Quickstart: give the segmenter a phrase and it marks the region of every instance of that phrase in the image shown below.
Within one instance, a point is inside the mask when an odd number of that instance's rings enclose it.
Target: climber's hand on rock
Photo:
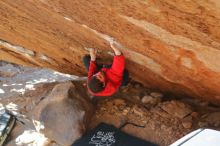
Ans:
[[[95,61],[96,59],[97,50],[93,48],[89,48],[90,55],[91,59],[91,61]]]
[[[121,51],[115,46],[114,42],[111,42],[110,45],[113,50],[116,56],[117,55],[121,55]]]

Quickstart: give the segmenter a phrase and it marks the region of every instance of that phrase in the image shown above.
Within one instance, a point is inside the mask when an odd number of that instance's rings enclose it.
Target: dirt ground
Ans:
[[[139,126],[130,125],[124,126],[123,131],[138,137],[155,143],[159,145],[169,145],[190,132],[199,128],[209,128],[220,129],[220,118],[217,116],[220,116],[220,108],[203,101],[196,100],[189,97],[176,97],[172,95],[162,95],[161,93],[157,92],[147,89],[140,84],[136,82],[132,82],[129,86],[122,89],[113,97],[109,98],[101,99],[96,100],[96,112],[92,120],[90,127],[91,128],[95,127],[98,123],[102,122],[115,125],[116,127],[120,127],[123,123],[128,122],[135,124]],[[144,98],[149,97],[150,94],[160,96],[159,99],[150,98],[150,100],[143,100]]]

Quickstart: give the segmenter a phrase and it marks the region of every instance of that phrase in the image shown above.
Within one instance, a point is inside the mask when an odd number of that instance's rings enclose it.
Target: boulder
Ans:
[[[217,127],[219,127],[220,125],[220,112],[212,112],[214,113],[209,113],[205,119],[205,122],[209,124],[210,125]]]
[[[188,129],[192,128],[193,118],[191,115],[193,114],[190,115],[186,117],[182,120],[182,124],[184,128]]]
[[[88,123],[90,119],[93,112],[93,108],[91,104],[86,97],[84,93],[80,93],[75,84],[69,82],[61,83],[55,86],[50,94],[37,105],[33,112],[33,121],[35,126],[37,130],[44,134],[45,136],[59,144],[64,145],[70,145],[82,135],[85,131]]]
[[[109,43],[114,40],[115,45],[121,49],[126,59],[126,66],[133,78],[148,87],[152,89],[174,93],[180,95],[187,95],[196,97],[220,104],[220,61],[216,61],[220,58],[220,5],[218,0],[205,1],[205,0],[199,2],[187,0],[182,1],[170,0],[166,1],[156,0],[146,1],[142,0],[134,1],[122,1],[104,0],[91,2],[84,0],[29,0],[27,1],[17,0],[0,1],[1,8],[0,13],[0,53],[0,60],[4,60],[20,64],[52,68],[61,72],[78,75],[86,75],[86,70],[83,66],[82,57],[88,53],[86,48],[92,47],[99,49],[99,54],[103,61],[107,61],[112,58]]]
[[[162,98],[163,96],[163,94],[158,92],[152,92],[149,94],[153,97],[158,98]]]
[[[190,106],[182,102],[178,101],[177,101],[171,100],[173,101],[163,102],[160,106],[161,108],[168,113],[174,117],[178,117],[178,118],[182,119],[188,115],[192,113],[192,110]]]
[[[161,98],[159,97],[153,97],[149,95],[145,95],[142,99],[142,101],[141,99],[142,103],[151,105],[155,105],[159,103],[160,101],[161,103]]]
[[[192,122],[188,121],[183,121],[182,124],[184,128],[188,129],[192,128]]]

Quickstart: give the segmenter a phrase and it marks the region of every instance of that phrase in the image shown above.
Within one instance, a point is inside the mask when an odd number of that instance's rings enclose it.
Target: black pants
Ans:
[[[123,78],[122,81],[121,86],[126,86],[128,84],[129,80],[129,73],[127,69],[125,69],[123,74]],[[83,57],[83,62],[87,70],[89,70],[90,63],[90,59],[91,59],[89,55],[87,55]],[[102,69],[104,65],[106,68],[111,68],[111,65],[109,65],[97,64],[97,67],[98,71]]]

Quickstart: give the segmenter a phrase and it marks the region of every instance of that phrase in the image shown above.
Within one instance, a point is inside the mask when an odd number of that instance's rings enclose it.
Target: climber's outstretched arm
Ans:
[[[114,43],[110,43],[110,45],[114,52],[116,56],[121,55],[122,54],[120,50],[116,47],[115,48]]]
[[[95,74],[97,70],[96,59],[97,50],[96,50],[92,48],[89,49],[90,57],[91,57],[89,69],[88,76],[88,80],[90,80],[93,74],[94,75]]]
[[[123,55],[120,50],[116,47],[115,47],[113,43],[110,43],[110,45],[113,50],[115,54],[113,62],[111,69],[111,71],[119,77],[121,78],[123,75],[124,70],[125,66],[125,59]]]

